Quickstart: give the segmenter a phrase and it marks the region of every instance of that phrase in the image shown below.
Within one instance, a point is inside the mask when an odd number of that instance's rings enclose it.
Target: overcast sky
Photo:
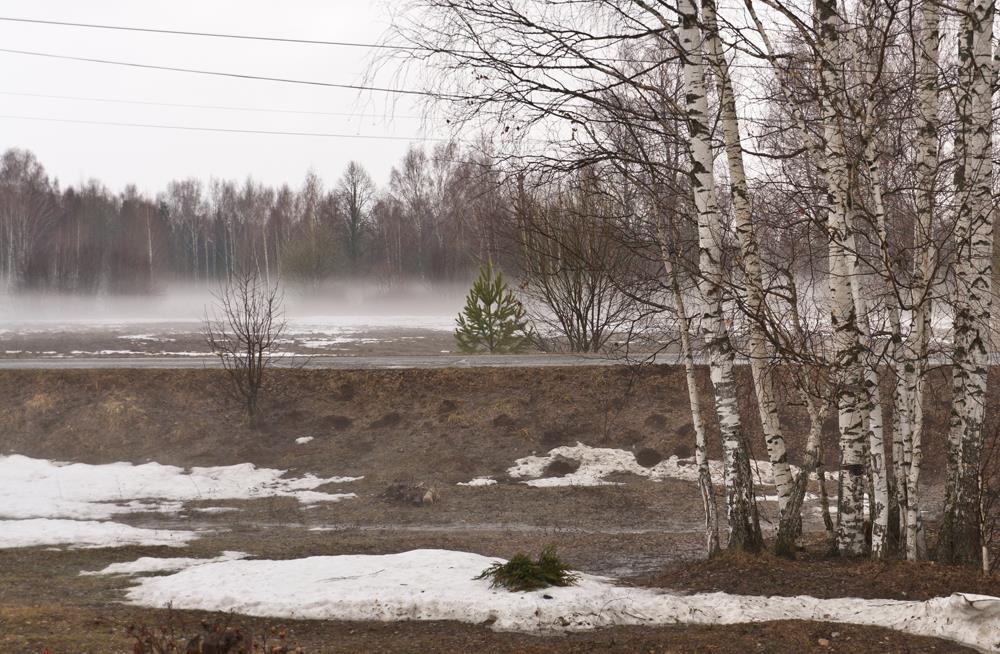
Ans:
[[[171,179],[185,177],[255,178],[270,184],[299,184],[310,166],[331,184],[351,159],[362,162],[380,185],[408,146],[408,141],[215,133],[23,120],[9,116],[265,130],[410,137],[430,136],[419,117],[420,107],[411,99],[337,89],[122,67],[0,52],[0,146],[31,149],[64,186],[95,177],[117,191],[130,182],[153,194]],[[323,40],[378,42],[388,27],[393,1],[333,0],[174,0],[168,3],[127,0],[0,0],[0,16],[6,17]],[[0,21],[0,48],[259,75],[341,83],[360,83],[372,52],[368,49],[125,32]],[[151,102],[341,113],[346,115],[314,115],[204,109],[33,97],[18,94],[34,94]],[[380,83],[394,84],[387,75]]]

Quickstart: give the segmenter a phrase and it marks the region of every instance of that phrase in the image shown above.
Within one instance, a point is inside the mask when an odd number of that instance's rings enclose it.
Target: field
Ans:
[[[355,496],[336,501],[307,502],[295,495],[260,491],[260,496],[224,497],[204,488],[173,506],[146,506],[111,516],[114,525],[198,536],[181,548],[138,544],[80,549],[56,541],[0,550],[0,650],[13,652],[130,651],[124,631],[129,623],[159,624],[173,619],[193,634],[206,614],[120,604],[135,578],[117,575],[83,576],[79,573],[144,557],[213,557],[236,550],[258,559],[286,560],[319,555],[392,553],[420,549],[444,549],[508,558],[518,551],[536,552],[549,543],[578,571],[617,578],[627,586],[766,595],[852,596],[921,600],[957,591],[999,594],[1000,584],[964,571],[925,565],[919,574],[907,566],[827,561],[818,556],[820,524],[813,501],[807,511],[807,550],[797,563],[734,558],[701,563],[701,505],[696,486],[685,474],[692,441],[681,370],[665,366],[649,368],[593,368],[339,371],[281,370],[275,375],[261,424],[249,428],[225,393],[220,370],[3,371],[0,386],[8,400],[0,410],[5,454],[102,466],[119,461],[183,466],[230,466],[250,462],[261,468],[287,470],[286,478],[364,478],[320,484],[308,491]],[[500,633],[486,627],[448,622],[357,623],[348,621],[232,618],[245,625],[281,624],[308,652],[371,651],[786,651],[791,646],[804,651],[961,651],[955,644],[869,627],[802,622],[719,626],[619,627],[555,637]],[[601,471],[604,486],[559,485],[569,480],[590,481],[586,460],[577,471],[558,469],[553,456],[542,476],[554,483],[531,486],[511,474],[517,460],[562,448],[571,453],[578,442],[602,452],[625,452],[663,460],[654,467]],[[928,486],[936,489],[942,453],[932,440],[928,448]],[[433,489],[434,502],[407,502],[393,488]],[[36,490],[68,502],[68,488]],[[789,434],[793,451],[801,451],[801,434]],[[483,477],[497,481],[490,485],[459,485]],[[763,518],[773,517],[774,503],[763,501]],[[98,484],[108,468],[82,468],[96,472]],[[758,493],[768,495],[764,476]]]

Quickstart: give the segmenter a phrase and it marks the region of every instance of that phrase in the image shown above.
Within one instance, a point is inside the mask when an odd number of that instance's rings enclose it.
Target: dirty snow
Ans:
[[[616,625],[729,624],[793,619],[880,626],[918,635],[946,638],[987,651],[1000,651],[1000,598],[959,594],[923,602],[911,601],[743,596],[718,593],[683,595],[655,589],[616,586],[611,579],[582,574],[578,586],[523,593],[490,589],[488,581],[472,579],[496,559],[470,553],[439,550],[418,550],[388,555],[321,556],[295,560],[237,560],[197,565],[171,575],[141,578],[125,595],[130,603],[144,606],[232,612],[264,617],[351,620],[455,620],[473,623],[493,622],[493,629],[541,633],[585,630]]]
[[[354,494],[328,494],[311,490],[328,483],[343,483],[355,481],[361,477],[337,477],[323,478],[308,474],[301,477],[283,477],[285,470],[260,468],[248,463],[229,466],[183,468],[155,463],[136,465],[124,462],[97,465],[57,462],[18,455],[0,456],[0,518],[50,518],[105,519],[117,514],[154,510],[179,511],[182,502],[204,500],[251,499],[281,496],[293,497],[305,504],[346,499]]]
[[[0,519],[0,547],[18,547],[65,543],[90,547],[132,544],[179,545],[197,536],[192,532],[173,532],[133,528],[122,524],[97,521],[108,520],[117,515],[146,512],[181,512],[184,501],[252,499],[281,496],[294,498],[304,504],[339,501],[355,497],[353,493],[331,494],[312,490],[324,484],[356,481],[361,477],[337,477],[323,478],[308,474],[301,477],[283,477],[285,470],[258,468],[251,464],[186,469],[155,463],[136,465],[123,462],[99,465],[57,462],[18,455],[0,456]]]
[[[474,487],[481,486],[489,486],[497,484],[497,480],[490,477],[478,477],[480,478],[475,478],[467,482],[458,482],[458,486],[470,486]]]
[[[196,532],[138,528],[120,523],[103,521],[35,518],[23,520],[0,520],[0,549],[67,544],[75,548],[121,547],[135,545],[182,547],[199,536]]]
[[[244,559],[250,555],[246,553],[237,551],[223,551],[220,556],[206,559],[181,557],[173,558],[142,557],[134,561],[122,563],[113,563],[100,570],[94,571],[81,571],[80,576],[115,575],[132,575],[145,573],[174,572],[201,565],[226,561]]]
[[[674,479],[697,482],[698,476],[697,464],[694,458],[680,458],[672,456],[649,468],[639,465],[633,452],[620,449],[591,447],[578,442],[575,446],[565,446],[554,448],[545,456],[530,456],[519,459],[507,471],[509,476],[516,479],[528,479],[522,483],[537,487],[570,486],[593,486],[608,485],[614,483],[604,480],[608,476],[617,473],[630,473],[655,480]],[[542,477],[547,466],[560,456],[581,463],[576,471],[561,477]],[[773,472],[769,461],[751,460],[751,466],[761,481],[766,484],[773,484]],[[722,461],[714,460],[709,462],[710,473],[714,481],[721,483],[724,474]]]

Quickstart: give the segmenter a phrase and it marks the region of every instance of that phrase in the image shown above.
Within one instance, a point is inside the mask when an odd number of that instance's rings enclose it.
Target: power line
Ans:
[[[144,69],[158,70],[263,81],[355,90],[432,97],[439,99],[465,99],[460,96],[443,95],[434,92],[408,89],[396,89],[385,87],[295,79],[226,72],[138,63],[116,60],[93,58],[23,50],[0,48],[0,52],[14,54],[47,58],[105,64]]]
[[[463,139],[450,139],[430,137],[409,137],[386,135],[372,135],[314,132],[306,132],[208,127],[174,125],[151,123],[135,123],[129,122],[55,118],[6,114],[0,114],[0,119],[8,119],[60,123],[123,127],[223,133],[271,135],[323,138],[365,139],[373,140],[439,142],[463,141]]]
[[[272,108],[265,108],[225,105],[177,103],[93,97],[5,91],[0,91],[0,95],[8,96],[66,100],[105,103],[182,108],[241,111],[254,112],[352,117],[360,117],[389,118],[390,114],[337,112]],[[390,116],[394,118],[401,118],[420,119],[420,116],[401,114]]]
[[[444,54],[449,53],[425,46],[349,41],[336,41],[212,32],[88,23],[0,16],[0,21],[93,29],[160,34],[299,44],[425,52]],[[0,51],[104,63],[109,63],[159,69],[254,78],[249,76],[137,64],[11,50]],[[663,62],[658,60],[594,57],[579,55],[569,55],[565,59],[611,63],[658,64]],[[364,90],[442,97],[437,94],[425,91],[393,90],[382,88],[360,88]],[[751,64],[732,62],[730,68],[755,69],[771,69],[770,64]],[[458,54],[479,55],[479,50],[453,50]],[[798,70],[812,70],[811,66],[793,66],[787,68]],[[853,73],[874,72],[876,68],[866,70],[844,70]],[[357,88],[351,85],[323,84],[329,86]],[[272,81],[293,81],[268,78]],[[458,95],[451,99],[463,99]]]
[[[418,46],[398,46],[387,44],[368,43],[347,41],[332,41],[295,38],[194,31],[114,25],[99,24],[0,16],[0,21],[95,29],[203,37],[221,38],[242,40],[330,46],[354,47],[373,49],[410,50],[426,50]]]

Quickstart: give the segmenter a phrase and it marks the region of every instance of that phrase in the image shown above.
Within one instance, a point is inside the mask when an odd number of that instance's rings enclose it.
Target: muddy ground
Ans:
[[[205,530],[205,535],[187,548],[129,548],[55,551],[44,548],[0,550],[0,652],[130,652],[124,629],[130,623],[160,624],[168,619],[167,612],[119,605],[127,578],[79,576],[79,572],[143,556],[213,556],[223,550],[241,550],[260,557],[287,558],[324,554],[397,552],[417,548],[447,548],[505,557],[551,544],[577,569],[626,579],[626,583],[759,594],[853,595],[917,599],[960,591],[1000,594],[1000,584],[953,568],[829,561],[812,552],[795,562],[737,557],[701,563],[701,507],[697,489],[689,482],[623,477],[621,485],[590,488],[529,488],[504,474],[516,458],[575,443],[689,456],[692,437],[682,370],[671,367],[621,368],[325,371],[276,371],[258,424],[248,426],[226,391],[224,373],[210,370],[0,371],[2,453],[93,463],[154,461],[185,466],[249,463],[321,475],[365,475],[363,480],[320,489],[357,493],[359,498],[307,508],[290,499],[189,503],[180,514],[135,514],[120,519],[133,525]],[[963,651],[952,644],[875,629],[810,623],[608,630],[551,639],[491,632],[487,627],[446,623],[360,624],[316,621],[280,623],[310,652],[546,652]],[[925,480],[930,491],[940,484],[942,406],[929,406]],[[422,483],[438,490],[438,502],[417,506],[380,497],[393,482]],[[793,408],[786,418],[793,461],[800,452],[806,424]],[[199,620],[223,618],[179,611],[182,628],[194,634]],[[495,486],[468,487],[455,484],[488,474],[501,481]],[[228,505],[238,511],[206,514],[197,508]],[[238,619],[246,627],[260,627],[265,621]],[[754,443],[760,443],[755,424],[747,425]],[[806,525],[814,535],[820,524],[813,518]],[[827,463],[836,461],[832,447],[827,447]],[[774,507],[764,503],[765,518]]]

